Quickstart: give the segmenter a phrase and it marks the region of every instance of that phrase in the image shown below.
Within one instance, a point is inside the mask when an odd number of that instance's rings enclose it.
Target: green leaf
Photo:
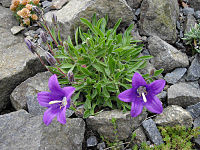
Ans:
[[[106,87],[102,87],[102,94],[107,98],[111,97],[110,96],[109,92],[107,91]]]
[[[79,92],[75,94],[72,98],[72,101],[76,101],[79,97],[80,95],[80,90]]]
[[[105,73],[105,71],[103,66],[99,64],[92,64],[92,65],[96,70],[100,72]]]
[[[116,32],[116,31],[120,24],[122,20],[121,17],[114,26],[113,29],[112,33],[113,31],[113,33]]]
[[[165,69],[158,69],[160,70],[156,70],[154,73],[153,77],[155,77],[161,74],[164,70]]]
[[[82,67],[78,67],[80,68],[78,69],[86,75],[90,76],[95,77],[95,74],[91,72],[86,68]]]
[[[60,68],[70,68],[74,66],[75,65],[66,63],[62,65],[61,64]]]
[[[90,115],[90,110],[88,109],[84,111],[83,119],[84,118],[88,118]]]
[[[105,101],[104,106],[107,106],[111,108],[113,107],[112,104],[112,102],[110,98],[106,98]]]

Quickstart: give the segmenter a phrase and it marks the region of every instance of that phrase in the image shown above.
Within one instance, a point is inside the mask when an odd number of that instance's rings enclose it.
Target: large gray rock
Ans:
[[[24,110],[19,110],[19,111],[0,116],[0,149],[3,150],[19,149],[22,150],[45,150],[43,149],[54,150],[58,149],[61,150],[82,150],[82,144],[84,137],[85,128],[85,124],[83,120],[79,118],[72,119],[68,119],[66,124],[62,125],[54,119],[49,126],[45,126],[42,120],[42,116],[33,117]]]
[[[196,21],[193,15],[192,14],[188,14],[190,15],[187,15],[186,20],[184,26],[184,33],[186,33],[190,32],[191,29],[194,28],[194,27],[196,23]]]
[[[200,0],[189,0],[189,5],[193,8],[196,10],[194,11],[199,10],[200,10]]]
[[[136,9],[141,5],[142,0],[126,0],[128,4],[131,8]]]
[[[148,39],[148,48],[150,52],[151,55],[155,57],[152,60],[151,58],[152,64],[156,67],[154,68],[159,69],[163,68],[164,70],[164,72],[169,72],[176,68],[181,67],[186,67],[189,65],[189,61],[187,55],[179,51],[175,48],[169,44],[158,37],[157,36],[153,36],[149,38]]]
[[[122,111],[118,110],[113,110],[111,111],[106,111],[102,112],[95,116],[91,116],[85,120],[88,127],[89,128],[93,130],[98,132],[101,135],[107,139],[111,141],[114,141],[115,139],[115,135],[113,125],[111,121],[113,117],[114,118],[116,119],[117,131],[118,140],[124,140],[129,137],[132,133],[133,130],[141,124],[144,119],[146,119],[148,113],[144,112],[138,116],[139,117],[134,118],[130,116],[130,112],[124,113]]]
[[[53,12],[57,17],[58,23],[60,25],[60,29],[63,36],[64,37],[70,36],[68,35],[74,36],[74,29],[81,25],[80,22],[80,18],[84,18],[91,19],[91,18],[95,12],[99,17],[104,17],[107,13],[111,22],[109,23],[113,24],[116,23],[119,18],[122,18],[122,22],[127,25],[133,20],[133,13],[131,9],[128,5],[125,0],[111,0],[113,1],[107,0],[70,0],[70,2],[61,9],[57,11],[52,11],[45,14],[45,18],[49,24],[50,23],[52,22],[52,16]],[[62,15],[65,14],[67,15]]]
[[[196,54],[195,58],[192,62],[190,67],[189,67],[187,75],[186,80],[190,81],[194,81],[199,79],[200,77],[200,54]]]
[[[173,106],[168,106],[168,107],[164,109],[163,113],[159,114],[155,119],[155,123],[158,125],[165,126],[172,126],[179,125],[188,127],[192,127],[193,121],[193,119],[190,113],[181,107],[180,106],[172,105]]]
[[[15,19],[13,14],[11,10],[7,8],[5,8],[1,6],[0,7],[0,21],[1,19],[0,24],[0,28],[4,28],[9,29],[13,26],[16,25],[17,27],[18,23],[16,19]],[[6,0],[9,1],[11,0]],[[10,32],[9,30],[8,32]]]
[[[186,83],[177,83],[179,84],[175,84],[169,87],[171,88],[168,88],[168,104],[171,105],[178,105],[184,108],[186,108],[188,106],[193,105],[199,102],[200,102],[200,89],[197,89],[190,85]]]
[[[175,43],[177,38],[176,29],[176,22],[178,18],[179,12],[179,8],[178,1],[174,0],[143,0],[141,6],[140,25],[140,33],[143,35],[154,35],[158,36],[162,39],[170,43]]]
[[[159,145],[163,143],[163,140],[161,135],[158,129],[157,128],[156,124],[155,123],[152,119],[148,119],[148,120],[143,121],[142,125],[147,135],[154,144]]]
[[[164,78],[168,83],[173,84],[177,83],[183,76],[186,72],[188,70],[185,68],[176,68],[175,70],[170,73],[167,73]]]
[[[54,9],[60,9],[71,0],[52,0],[52,4],[51,8]]]
[[[140,126],[140,127],[136,129],[133,133],[136,134],[135,138],[134,139],[134,143],[138,144],[136,145],[141,145],[142,142],[147,142],[147,139],[143,128]]]
[[[38,72],[44,71],[45,69],[40,63],[38,58],[29,51],[22,37],[20,36],[14,36],[10,33],[8,29],[0,28],[0,58],[0,107],[0,111],[10,102],[9,97],[14,88],[29,77],[32,76]]]
[[[23,82],[14,89],[10,97],[12,105],[16,110],[24,109],[28,110],[29,113],[33,115],[42,115],[45,109],[39,105],[37,98],[37,93],[41,91],[49,91],[48,86],[48,82],[49,78],[52,74],[48,72],[42,72],[44,73],[39,73],[35,75],[35,76],[28,79]]]
[[[3,7],[10,7],[11,3],[11,0],[0,0],[0,5],[1,3]]]

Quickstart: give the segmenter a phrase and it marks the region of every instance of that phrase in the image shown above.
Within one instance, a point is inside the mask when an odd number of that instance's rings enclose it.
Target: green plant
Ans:
[[[113,28],[107,29],[108,18],[107,17],[97,20],[95,15],[94,15],[91,22],[81,17],[81,22],[89,28],[87,33],[82,31],[80,27],[76,30],[75,37],[75,45],[69,36],[67,41],[61,42],[60,34],[57,36],[54,29],[51,30],[52,37],[58,45],[57,44],[58,49],[54,52],[55,54],[55,58],[60,61],[55,66],[48,66],[49,70],[54,73],[66,77],[66,74],[73,74],[73,82],[65,78],[58,80],[62,84],[70,84],[76,88],[77,94],[73,97],[73,102],[76,106],[84,104],[84,117],[86,118],[91,115],[93,115],[104,107],[109,107],[113,109],[118,108],[116,109],[130,110],[130,106],[123,102],[118,99],[117,96],[122,89],[128,89],[132,86],[129,84],[134,73],[135,72],[145,67],[147,60],[153,57],[151,56],[143,56],[139,57],[142,50],[142,45],[137,45],[138,41],[133,39],[130,33],[133,29],[133,25],[130,25],[123,34],[121,33],[117,33],[117,29],[120,25],[121,19],[115,24]],[[81,92],[84,95],[85,99],[84,101],[77,101],[77,100]],[[148,74],[144,77],[151,83],[152,78]],[[162,69],[155,72],[154,76],[156,76],[162,72]],[[52,48],[54,44],[50,44]],[[57,43],[61,43],[60,45]]]
[[[185,34],[183,40],[187,41],[186,44],[190,44],[188,45],[192,46],[193,50],[193,54],[196,52],[200,53],[200,22],[199,24],[195,24],[195,25],[189,32]]]
[[[178,126],[172,127],[159,127],[159,129],[162,135],[163,139],[165,143],[157,146],[156,145],[152,147],[153,146],[149,146],[145,143],[142,144],[142,149],[147,150],[192,150],[193,143],[191,142],[192,138],[196,138],[199,134],[200,136],[200,127],[198,128],[193,129],[182,126],[176,125]]]

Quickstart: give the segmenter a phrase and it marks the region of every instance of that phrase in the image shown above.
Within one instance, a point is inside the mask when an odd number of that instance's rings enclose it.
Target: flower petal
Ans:
[[[157,80],[155,81],[150,84],[149,84],[148,88],[149,90],[148,93],[149,91],[152,95],[156,95],[160,93],[163,89],[165,85],[165,80]]]
[[[37,95],[37,98],[40,105],[44,107],[49,107],[50,106],[49,102],[52,100],[51,97],[51,93],[45,91],[41,91],[43,92],[39,92]]]
[[[131,89],[126,90],[119,94],[118,97],[121,101],[128,102],[133,102],[134,100],[137,96],[136,90],[134,93],[134,91],[131,87]]]
[[[145,107],[150,111],[154,113],[158,113],[158,114],[162,113],[163,109],[161,101],[156,96],[148,95],[147,96],[147,102],[145,103]]]
[[[136,71],[134,75],[133,74],[132,83],[132,87],[137,89],[139,86],[146,86],[147,84],[143,77],[138,73]]]
[[[72,95],[75,91],[75,88],[73,87],[64,87],[63,90],[66,98],[69,99],[70,99]]]
[[[143,103],[141,97],[139,99],[138,97],[136,101],[132,102],[131,111],[131,115],[132,117],[136,117],[142,112],[143,108]]]
[[[51,107],[49,108],[44,112],[43,121],[47,126],[52,122],[53,118],[57,115],[58,111],[58,109],[55,109]]]
[[[57,121],[58,121],[62,124],[66,124],[66,106],[64,107],[58,112],[57,117]]]
[[[59,84],[56,74],[53,75],[49,78],[48,85],[51,92],[57,94],[57,95],[61,95],[64,96],[64,93],[62,89]]]

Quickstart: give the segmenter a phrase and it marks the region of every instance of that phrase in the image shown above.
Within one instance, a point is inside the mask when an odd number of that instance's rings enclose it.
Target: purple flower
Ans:
[[[61,124],[65,124],[66,122],[66,109],[68,109],[70,107],[71,97],[75,90],[75,88],[73,87],[67,87],[61,88],[58,82],[57,77],[56,75],[52,75],[49,79],[48,85],[51,92],[41,91],[43,92],[38,93],[38,96],[37,96],[39,104],[44,107],[48,107],[48,108],[44,113],[43,119],[44,123],[48,126],[51,122],[53,119],[53,118],[57,116],[57,122],[58,120]]]
[[[158,113],[158,114],[162,113],[163,109],[161,101],[155,96],[160,93],[163,89],[165,85],[165,80],[157,80],[149,84],[147,84],[143,77],[138,73],[137,72],[133,75],[132,82],[132,88],[127,90],[126,90],[118,95],[118,98],[122,101],[126,102],[130,102],[132,103],[131,110],[131,116],[134,117],[138,116],[142,111],[144,106],[150,111],[154,113]]]
[[[34,44],[30,41],[32,40],[27,39],[26,37],[24,40],[29,50],[34,54],[36,52],[35,49],[36,51],[36,46],[34,46]]]

